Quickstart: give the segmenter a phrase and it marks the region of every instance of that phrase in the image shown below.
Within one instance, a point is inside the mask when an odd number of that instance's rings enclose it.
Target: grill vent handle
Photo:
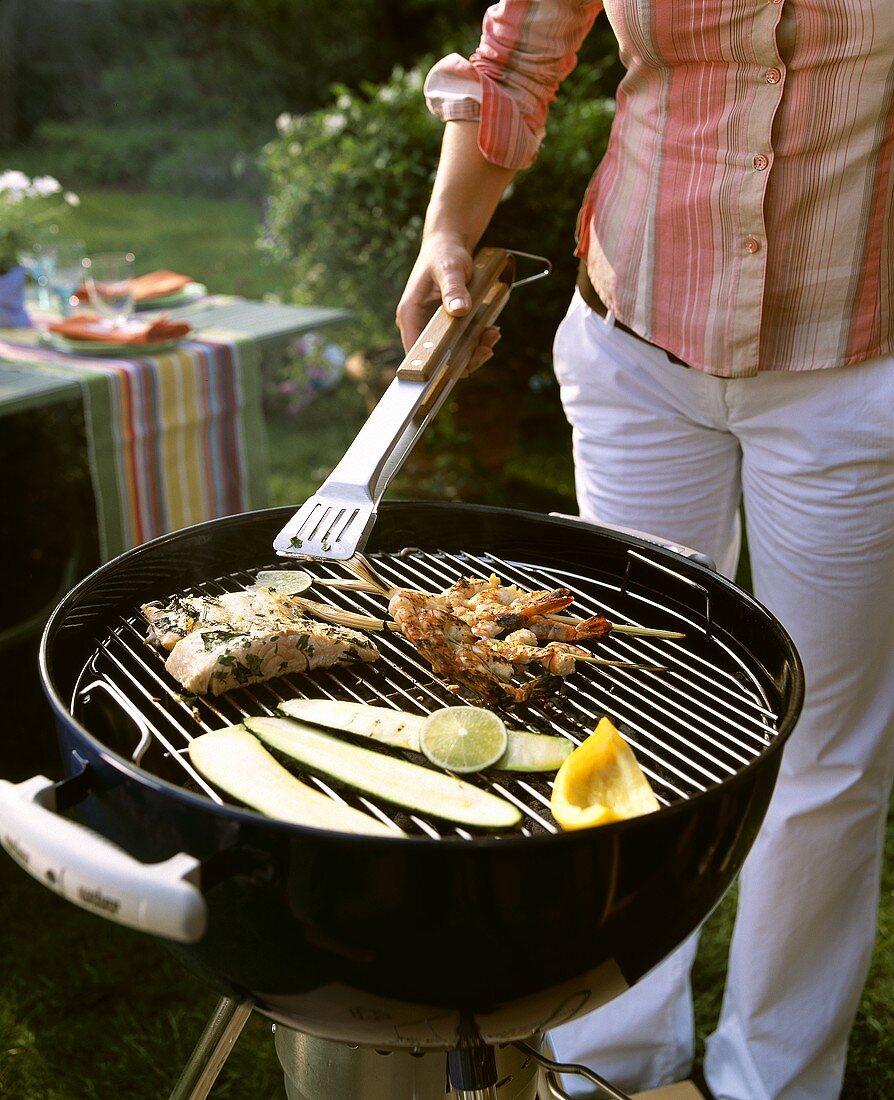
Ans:
[[[183,943],[195,943],[203,938],[207,923],[207,904],[197,884],[200,870],[200,861],[182,852],[161,863],[143,864],[97,833],[61,815],[57,793],[70,779],[57,784],[39,775],[18,784],[0,779],[0,844],[15,861],[35,879],[82,908],[126,926]]]
[[[717,573],[717,566],[712,558],[696,550],[639,530],[607,523],[590,523],[578,516],[550,511],[549,515],[554,518],[573,521],[596,530],[614,531],[618,533],[635,537],[680,555]]]

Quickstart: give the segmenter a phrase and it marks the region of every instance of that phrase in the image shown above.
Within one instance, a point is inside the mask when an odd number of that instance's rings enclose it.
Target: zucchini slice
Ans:
[[[326,795],[307,786],[282,767],[254,736],[238,724],[203,734],[190,741],[189,758],[197,770],[212,784],[249,806],[268,816],[293,823],[344,832],[394,836],[405,834],[365,813],[335,801]]]
[[[484,829],[509,829],[519,824],[522,814],[513,804],[458,778],[378,752],[356,746],[315,728],[289,718],[245,718],[245,726],[267,745],[297,761],[312,772],[319,773],[387,802],[458,823]]]
[[[289,717],[391,746],[419,752],[419,731],[425,716],[368,704],[321,699],[295,699],[282,702],[277,709]],[[509,728],[507,750],[492,767],[500,770],[520,772],[555,772],[574,749],[574,745],[562,737]]]

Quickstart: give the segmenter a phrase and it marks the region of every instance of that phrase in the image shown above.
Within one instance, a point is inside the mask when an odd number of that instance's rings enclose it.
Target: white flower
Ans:
[[[39,197],[47,197],[61,191],[62,187],[58,180],[51,176],[46,175],[39,177],[35,177],[31,182],[28,194]]]
[[[292,116],[289,112],[284,112],[279,114],[276,120],[276,129],[281,134],[287,133],[291,126],[292,122]]]
[[[346,124],[346,119],[344,114],[338,112],[334,112],[325,116],[323,120],[323,127],[326,132],[332,134],[338,133],[343,130]]]
[[[17,170],[9,170],[0,174],[0,193],[5,192],[26,192],[31,182],[25,174]]]
[[[63,192],[61,183],[52,176],[44,175],[31,179],[23,172],[16,170],[0,171],[0,273],[8,271],[18,263],[23,255],[52,241],[59,233],[58,216],[65,208],[79,205],[79,197],[72,192]]]

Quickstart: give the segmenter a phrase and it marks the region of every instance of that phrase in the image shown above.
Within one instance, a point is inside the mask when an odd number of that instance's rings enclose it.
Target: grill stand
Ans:
[[[252,1012],[251,1002],[234,1000],[224,997],[218,1002],[168,1100],[207,1100],[219,1074]],[[543,1069],[539,1100],[573,1100],[558,1081],[558,1074],[581,1076],[597,1086],[597,1091],[590,1100],[632,1100],[628,1094],[615,1087],[586,1066],[556,1062],[528,1043],[516,1042],[511,1045]],[[482,1070],[480,1061],[466,1057],[467,1051],[448,1054],[448,1066],[456,1100],[497,1100],[498,1082],[488,1067],[493,1066],[493,1055],[486,1059]]]
[[[543,1069],[542,1082],[545,1093],[539,1100],[574,1100],[561,1086],[557,1074],[578,1075],[596,1084],[598,1092],[585,1100],[600,1100],[604,1097],[608,1097],[612,1100],[632,1100],[631,1096],[617,1088],[584,1065],[557,1062],[523,1042],[516,1042],[514,1046],[527,1052]]]
[[[220,1072],[252,1012],[252,1002],[221,998],[208,1022],[171,1095],[169,1100],[206,1100]]]

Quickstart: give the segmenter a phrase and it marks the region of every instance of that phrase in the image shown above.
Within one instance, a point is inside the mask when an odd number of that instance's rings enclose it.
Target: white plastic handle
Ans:
[[[0,843],[10,856],[37,880],[74,904],[126,926],[183,943],[199,942],[207,927],[207,904],[197,884],[200,861],[182,852],[161,863],[143,864],[111,842],[87,828],[60,815],[56,808],[56,784],[40,775],[17,784],[0,779]]]

